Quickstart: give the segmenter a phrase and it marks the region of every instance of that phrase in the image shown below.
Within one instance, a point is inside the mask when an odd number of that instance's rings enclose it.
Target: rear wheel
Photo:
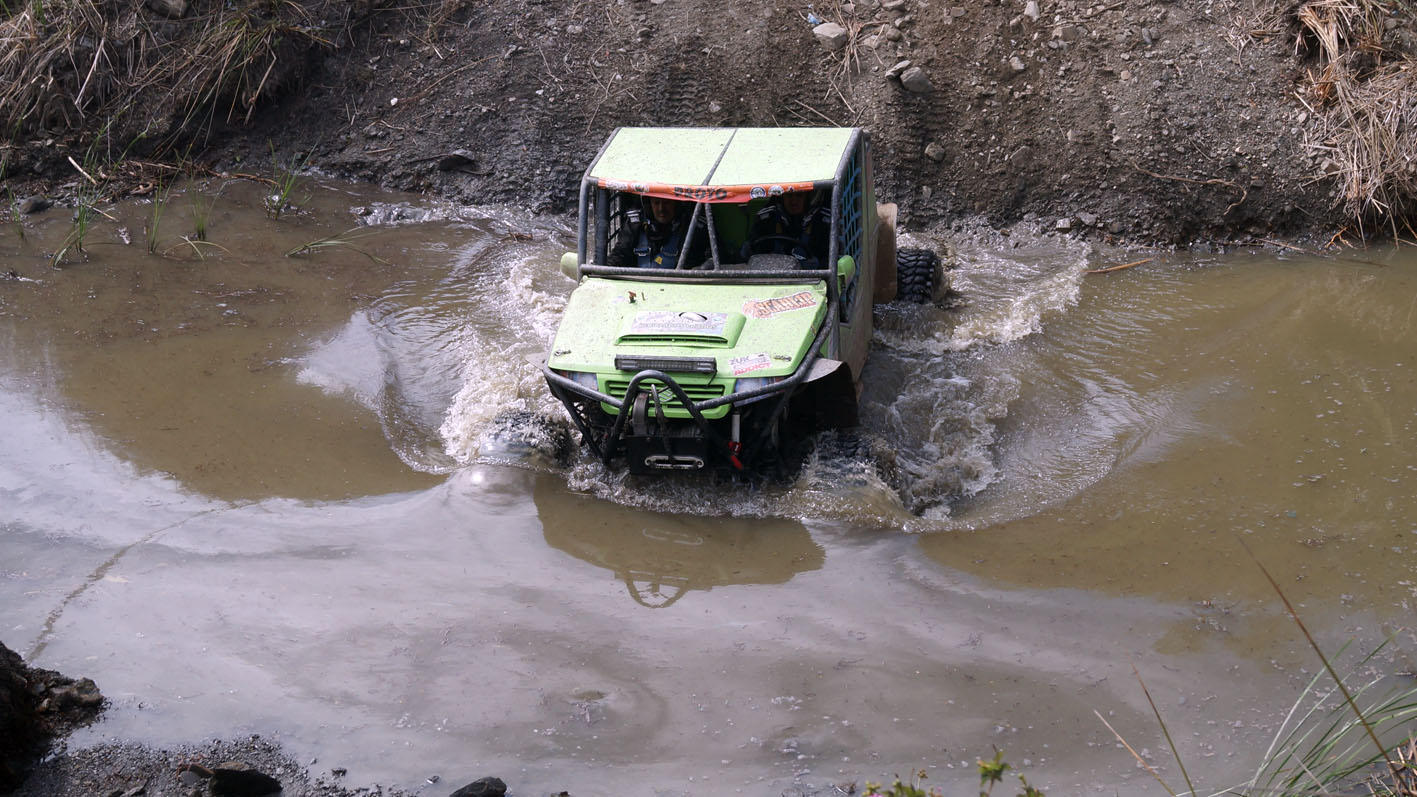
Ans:
[[[937,290],[940,286],[941,267],[939,257],[933,250],[902,248],[897,251],[896,259],[898,288],[897,293],[897,300],[914,303],[928,303],[935,300]]]

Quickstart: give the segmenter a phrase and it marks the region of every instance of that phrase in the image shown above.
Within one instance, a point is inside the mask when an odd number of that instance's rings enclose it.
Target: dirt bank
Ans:
[[[514,203],[553,213],[571,208],[578,176],[608,132],[619,125],[861,125],[877,137],[880,194],[900,203],[908,227],[944,227],[978,219],[1000,228],[1028,219],[1060,232],[1128,242],[1182,244],[1298,236],[1325,240],[1377,207],[1405,212],[1417,171],[1399,161],[1377,206],[1350,195],[1364,165],[1336,156],[1346,143],[1334,137],[1332,66],[1346,53],[1364,48],[1368,61],[1349,65],[1355,91],[1414,51],[1411,10],[1399,0],[1362,0],[1363,19],[1337,17],[1332,3],[1261,0],[1127,0],[987,0],[971,4],[921,0],[775,4],[738,0],[708,5],[681,0],[523,0],[500,2],[226,4],[195,0],[175,19],[157,12],[173,3],[113,3],[115,21],[38,75],[50,82],[3,146],[11,179],[79,180],[76,168],[105,129],[107,154],[175,161],[178,152],[217,168],[257,173],[294,160],[349,177],[476,202]],[[144,58],[146,41],[209,55],[144,73],[147,82],[104,81],[93,74]],[[833,51],[816,32],[812,21],[839,23],[846,43]],[[216,33],[240,30],[254,49],[237,60]],[[1414,96],[1410,74],[1397,71],[1397,101]],[[900,81],[903,60],[920,70]]]

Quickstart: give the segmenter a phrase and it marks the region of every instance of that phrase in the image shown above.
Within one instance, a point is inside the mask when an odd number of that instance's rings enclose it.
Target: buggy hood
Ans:
[[[616,371],[615,356],[669,357],[713,359],[714,377],[723,378],[787,376],[793,374],[803,360],[825,316],[828,304],[825,284],[714,284],[688,285],[618,279],[588,278],[574,291],[568,303],[547,364],[556,370],[601,373]]]

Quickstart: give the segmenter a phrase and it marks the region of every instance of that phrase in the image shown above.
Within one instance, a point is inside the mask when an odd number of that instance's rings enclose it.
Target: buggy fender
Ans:
[[[808,384],[828,377],[844,366],[841,361],[829,358],[819,357],[812,364],[804,380]]]

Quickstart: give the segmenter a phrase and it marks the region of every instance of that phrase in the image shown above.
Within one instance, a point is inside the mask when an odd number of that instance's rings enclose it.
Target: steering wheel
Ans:
[[[776,234],[760,236],[750,241],[748,245],[750,254],[766,254],[768,247],[763,245],[781,242],[789,243],[788,254],[794,249],[801,247],[805,250],[804,246],[799,238],[787,235]]]

